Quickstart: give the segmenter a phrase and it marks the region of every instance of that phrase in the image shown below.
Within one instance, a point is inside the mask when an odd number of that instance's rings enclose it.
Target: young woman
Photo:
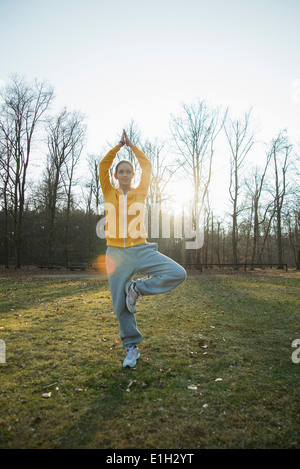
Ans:
[[[130,142],[124,129],[121,140],[101,161],[99,167],[100,181],[106,205],[106,239],[107,243],[106,262],[109,283],[114,309],[119,321],[120,336],[123,346],[127,350],[127,355],[123,363],[123,367],[134,367],[140,355],[137,345],[142,341],[142,335],[138,329],[135,316],[137,300],[145,295],[153,295],[169,291],[179,285],[186,277],[186,272],[179,264],[157,251],[157,243],[147,243],[147,235],[144,224],[145,202],[150,182],[152,165],[143,152]],[[142,170],[139,186],[135,188],[131,185],[135,175],[133,165],[128,161],[121,161],[115,166],[114,177],[118,182],[119,188],[115,188],[110,181],[109,171],[117,154],[124,144],[131,148]],[[148,275],[147,279],[131,280],[137,272]]]

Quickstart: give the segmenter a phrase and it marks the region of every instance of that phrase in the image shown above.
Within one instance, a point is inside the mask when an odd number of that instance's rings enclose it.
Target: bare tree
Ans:
[[[233,263],[238,264],[238,216],[240,212],[239,199],[241,188],[241,177],[244,163],[247,155],[251,149],[254,143],[254,133],[250,128],[250,120],[251,108],[250,111],[246,112],[241,120],[236,120],[228,119],[224,126],[225,132],[230,149],[230,181],[229,192],[232,205],[232,243]]]
[[[201,204],[202,208],[207,193],[211,177],[211,171],[215,140],[223,125],[224,120],[220,121],[220,114],[218,109],[212,109],[203,101],[197,100],[196,103],[189,105],[183,105],[182,114],[176,117],[172,115],[170,126],[172,135],[181,160],[182,166],[193,186],[194,192],[194,201],[195,205]]]
[[[293,206],[290,211],[287,212],[286,217],[286,222],[288,229],[288,233],[290,244],[292,251],[297,271],[300,269],[300,236],[299,232],[300,222],[300,212],[299,207]]]
[[[9,266],[9,256],[8,252],[9,248],[9,223],[10,211],[12,208],[12,201],[13,187],[10,172],[12,161],[12,147],[11,143],[13,130],[10,127],[9,122],[7,127],[3,126],[3,121],[1,121],[0,156],[0,200],[2,209],[4,213],[4,224],[0,228],[3,232],[4,246],[4,264],[7,269]]]
[[[63,180],[66,198],[65,219],[65,225],[64,229],[65,233],[64,237],[65,251],[65,264],[67,267],[69,260],[68,244],[69,234],[70,216],[72,208],[74,208],[74,198],[73,189],[78,182],[75,178],[75,171],[78,166],[84,145],[85,141],[86,128],[84,124],[83,125],[84,116],[74,111],[71,115],[71,122],[73,138],[72,150],[70,156],[65,163],[65,172]]]
[[[166,191],[168,185],[172,177],[176,171],[176,167],[175,169],[174,166],[170,166],[167,162],[167,157],[166,153],[163,153],[164,145],[163,143],[159,143],[156,141],[153,143],[147,140],[144,145],[141,146],[142,149],[152,163],[152,176],[149,190],[148,201],[152,204],[157,204],[161,205],[165,201],[169,199],[169,197]]]
[[[227,112],[227,110],[222,118],[219,109],[210,108],[205,101],[198,100],[190,105],[184,104],[182,108],[182,112],[177,116],[171,116],[170,127],[171,132],[179,158],[178,162],[182,167],[191,183],[193,190],[193,223],[195,228],[203,216],[203,209],[209,186],[211,179],[212,165],[215,140],[224,124],[224,120]]]
[[[13,218],[14,226],[13,239],[15,247],[15,265],[18,269],[21,265],[21,254],[23,230],[23,220],[25,205],[27,174],[32,148],[38,125],[42,120],[42,116],[48,108],[53,96],[53,89],[45,82],[40,83],[37,81],[29,85],[24,79],[14,75],[9,83],[1,93],[2,103],[0,121],[1,161],[1,169],[7,172],[4,178],[5,189],[10,189],[9,195],[10,201],[5,200],[6,210],[9,206]]]
[[[104,201],[102,194],[99,177],[99,155],[89,154],[88,158],[89,178],[85,184],[86,189],[88,189],[86,197],[87,207],[87,211],[88,213],[92,211],[93,201],[94,198],[94,205],[96,214],[99,215],[100,204]]]
[[[47,212],[48,226],[48,244],[49,248],[48,257],[49,262],[52,263],[54,259],[54,246],[55,220],[57,207],[60,200],[67,200],[67,227],[68,225],[68,216],[71,206],[71,191],[73,183],[75,166],[78,162],[82,149],[83,141],[85,134],[85,127],[83,123],[84,118],[82,114],[76,111],[69,112],[65,107],[58,115],[53,117],[48,120],[47,131],[48,137],[47,141],[48,147],[48,156],[47,167],[44,173],[43,184],[44,203]]]
[[[295,155],[294,165],[293,182],[293,206],[292,210],[294,221],[293,235],[290,235],[291,244],[294,254],[296,266],[297,270],[300,270],[300,198],[299,194],[300,172],[300,155],[299,150],[300,146],[298,143],[298,151]]]
[[[287,191],[287,172],[289,165],[292,148],[292,144],[289,144],[286,130],[284,130],[279,132],[277,136],[272,140],[269,149],[270,158],[272,162],[274,173],[274,184],[273,188],[274,204],[274,208],[276,216],[276,230],[277,252],[279,268],[283,268],[283,257],[282,234],[282,214],[283,204]]]
[[[265,223],[267,216],[273,218],[274,212],[270,214],[270,210],[273,205],[272,201],[265,202],[263,212],[262,209],[261,198],[265,185],[265,179],[271,157],[269,153],[266,158],[265,164],[261,173],[257,165],[254,169],[251,179],[247,178],[245,180],[246,187],[251,198],[251,212],[252,210],[251,224],[253,228],[253,237],[251,261],[253,267],[255,262],[261,263],[262,259],[261,258],[262,254],[260,242],[260,226]],[[268,230],[266,234],[268,236]]]

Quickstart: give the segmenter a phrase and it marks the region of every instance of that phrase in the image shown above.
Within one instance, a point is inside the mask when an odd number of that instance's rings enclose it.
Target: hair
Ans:
[[[122,163],[125,163],[131,166],[132,171],[135,176],[135,172],[133,164],[130,161],[126,160],[122,160],[118,162],[116,166],[114,171],[114,175],[116,175],[119,167]]]

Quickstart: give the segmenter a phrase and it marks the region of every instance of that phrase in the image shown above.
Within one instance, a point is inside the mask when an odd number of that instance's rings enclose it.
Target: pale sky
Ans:
[[[18,73],[30,81],[36,78],[49,81],[55,89],[55,108],[66,106],[69,110],[78,109],[87,115],[88,134],[87,153],[99,153],[109,142],[116,142],[124,126],[133,118],[138,124],[143,138],[164,139],[170,136],[169,129],[170,114],[177,114],[182,103],[189,103],[197,98],[204,99],[216,106],[229,106],[236,115],[253,107],[263,133],[262,138],[267,140],[275,136],[278,130],[287,127],[292,140],[300,142],[300,0],[50,0],[0,0],[0,42],[1,46],[0,83],[4,84],[12,73]]]

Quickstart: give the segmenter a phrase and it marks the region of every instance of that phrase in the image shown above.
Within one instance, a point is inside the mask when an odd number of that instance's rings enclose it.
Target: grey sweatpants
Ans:
[[[186,277],[186,271],[181,266],[171,259],[157,251],[157,243],[146,243],[126,248],[121,248],[108,246],[106,253],[106,263],[109,283],[114,309],[119,322],[120,336],[123,346],[127,347],[141,342],[142,336],[137,327],[135,315],[129,312],[126,305],[125,285],[132,277],[138,273],[150,275],[150,278],[136,280],[136,288],[144,295],[152,295],[166,292],[178,286]]]

